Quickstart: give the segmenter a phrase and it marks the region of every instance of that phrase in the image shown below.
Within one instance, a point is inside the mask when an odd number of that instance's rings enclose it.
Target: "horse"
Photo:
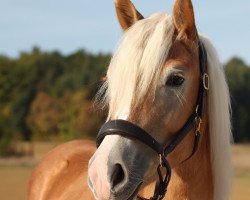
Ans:
[[[123,30],[122,38],[107,70],[107,78],[97,96],[108,109],[107,121],[100,130],[97,139],[97,145],[92,141],[73,141],[62,145],[49,152],[38,165],[30,178],[28,194],[28,200],[44,200],[57,199],[64,200],[93,199],[104,200],[155,199],[196,200],[228,200],[230,195],[231,163],[230,141],[231,137],[230,108],[230,96],[223,68],[219,60],[215,49],[208,38],[198,33],[195,23],[193,7],[191,0],[175,0],[172,15],[165,13],[157,13],[145,19],[130,0],[115,0],[118,19]]]

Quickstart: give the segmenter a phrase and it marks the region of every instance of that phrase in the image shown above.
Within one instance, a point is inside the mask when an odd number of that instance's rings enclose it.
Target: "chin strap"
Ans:
[[[171,168],[169,164],[164,155],[160,155],[160,163],[157,169],[158,174],[159,178],[159,180],[156,185],[155,188],[154,194],[151,200],[160,200],[164,198],[166,194],[168,185],[170,181],[171,177]],[[165,172],[165,176],[163,179],[163,175],[162,173],[164,169],[166,170]]]
[[[167,191],[167,188],[171,178],[171,168],[168,162],[165,157],[165,156],[160,155],[160,163],[158,167],[157,166],[157,170],[159,178],[159,179],[156,184],[154,194],[150,199],[144,198],[140,196],[137,197],[137,200],[161,200],[164,198]],[[166,174],[164,178],[163,173],[165,173]],[[163,170],[165,169],[166,171],[164,172]]]

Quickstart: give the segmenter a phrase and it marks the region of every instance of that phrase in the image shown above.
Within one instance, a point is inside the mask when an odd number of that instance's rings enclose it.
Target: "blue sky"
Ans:
[[[121,34],[121,30],[117,21],[114,6],[114,0],[16,0],[0,0],[0,54],[16,57],[20,51],[29,51],[34,45],[38,46],[44,50],[58,50],[66,54],[72,53],[81,47],[91,52],[113,52],[119,39]],[[214,44],[222,61],[225,62],[231,57],[236,55],[242,58],[250,65],[250,0],[244,0],[237,1],[229,0],[193,0],[198,30],[208,36]],[[133,0],[136,6],[145,17],[158,11],[171,12],[174,0]]]

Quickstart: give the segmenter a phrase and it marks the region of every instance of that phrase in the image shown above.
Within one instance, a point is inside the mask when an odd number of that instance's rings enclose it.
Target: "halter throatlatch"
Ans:
[[[200,71],[201,76],[200,80],[199,89],[197,100],[196,108],[193,114],[189,117],[187,121],[181,129],[176,133],[174,138],[165,148],[148,133],[143,129],[136,125],[128,121],[122,120],[113,120],[106,123],[102,126],[98,134],[96,139],[96,143],[97,147],[99,147],[104,138],[108,135],[120,135],[123,137],[133,138],[138,140],[146,145],[156,152],[159,156],[159,164],[157,168],[159,179],[156,184],[154,194],[150,199],[146,199],[142,197],[138,196],[137,198],[140,200],[161,200],[164,198],[167,191],[167,188],[171,178],[171,168],[166,158],[185,137],[188,133],[192,133],[191,129],[195,128],[195,136],[193,148],[191,155],[182,162],[184,162],[191,158],[194,155],[198,148],[199,140],[201,132],[201,126],[204,113],[205,99],[205,95],[207,90],[209,90],[209,78],[206,67],[207,63],[207,54],[204,45],[199,41],[199,49]]]

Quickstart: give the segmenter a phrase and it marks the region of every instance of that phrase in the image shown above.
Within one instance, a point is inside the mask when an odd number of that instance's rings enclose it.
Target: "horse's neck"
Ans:
[[[212,169],[210,159],[210,143],[209,132],[208,128],[207,128],[200,142],[198,151],[196,153],[193,157],[184,163],[179,166],[179,167],[172,170],[172,176],[170,184],[168,190],[166,200],[173,200],[171,199],[180,200],[209,200],[213,199],[213,190]]]

